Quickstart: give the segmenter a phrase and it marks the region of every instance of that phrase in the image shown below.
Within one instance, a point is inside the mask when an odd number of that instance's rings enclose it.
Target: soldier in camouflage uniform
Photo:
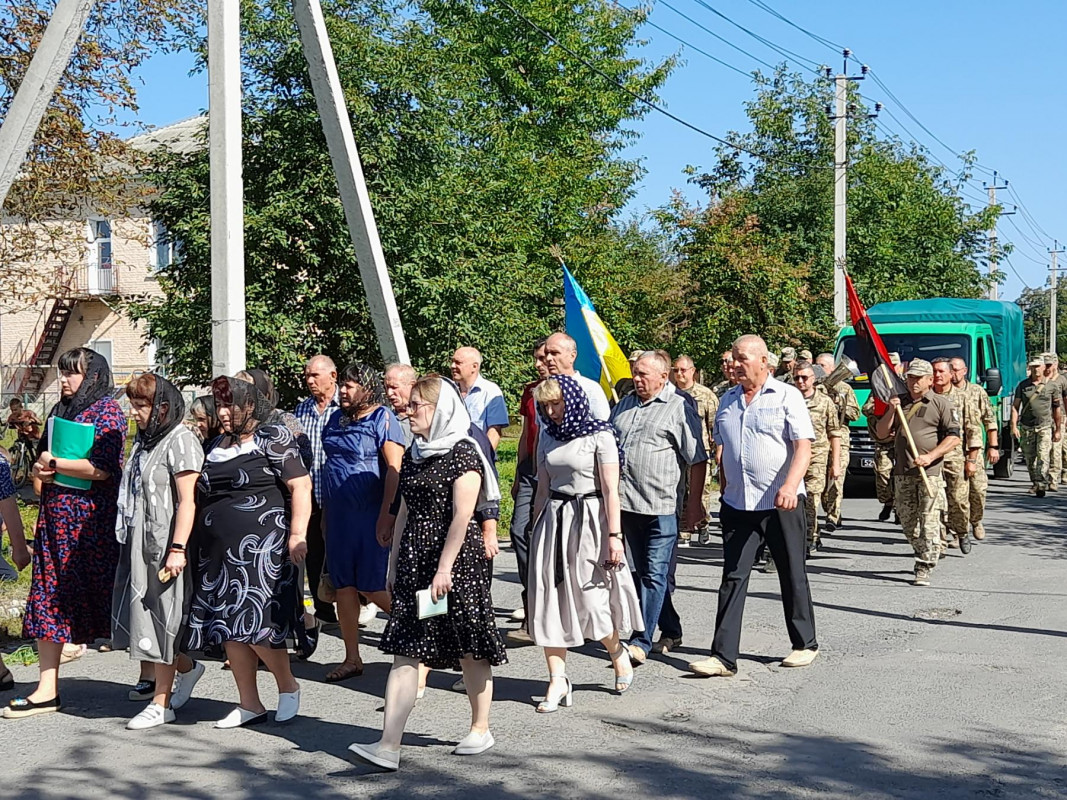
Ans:
[[[794,385],[793,371],[796,364],[797,355],[795,347],[786,347],[782,349],[780,358],[778,363],[770,365],[774,368],[773,376],[777,379],[790,385]]]
[[[907,538],[915,553],[914,585],[929,586],[931,570],[936,566],[941,553],[940,522],[940,500],[943,488],[941,473],[943,456],[961,442],[958,416],[951,401],[930,391],[934,371],[930,363],[921,359],[912,359],[905,374],[908,394],[890,399],[891,406],[901,406],[905,422],[914,442],[918,456],[913,456],[902,424],[895,410],[882,416],[875,428],[879,440],[895,435],[896,459],[894,478],[894,505]],[[925,468],[929,489],[923,480],[920,468]]]
[[[844,380],[831,387],[828,393],[838,412],[841,425],[840,459],[841,471],[836,479],[827,478],[827,485],[822,500],[826,513],[826,533],[833,533],[841,523],[841,509],[846,472],[850,461],[850,423],[859,419],[860,411],[857,398],[851,386]],[[829,353],[821,353],[817,359],[817,364],[827,376],[834,371],[833,355]]]
[[[866,418],[868,429],[874,448],[874,463],[875,485],[877,499],[883,506],[879,514],[878,519],[883,522],[888,520],[893,509],[893,473],[895,449],[895,437],[891,436],[887,439],[881,441],[876,434],[876,426],[881,417],[875,414],[875,398],[871,395],[860,411]]]
[[[1018,385],[1012,408],[1012,434],[1019,439],[1032,483],[1030,492],[1038,497],[1044,497],[1048,486],[1048,462],[1053,438],[1060,440],[1059,428],[1061,421],[1061,399],[1058,393],[1045,383],[1043,358],[1033,358],[1029,363],[1030,376]]]
[[[811,459],[804,479],[805,491],[805,506],[808,527],[807,546],[809,554],[813,549],[820,549],[820,542],[818,518],[818,503],[824,492],[829,466],[831,476],[835,478],[841,469],[840,454],[841,429],[839,416],[835,405],[825,392],[816,388],[814,369],[810,362],[796,362],[793,375],[796,387],[804,397],[812,421],[815,437],[811,450]]]
[[[1043,356],[1045,380],[1051,390],[1059,395],[1061,403],[1061,408],[1067,408],[1067,377],[1059,372],[1058,360],[1055,354],[1045,352]],[[1063,419],[1058,428],[1060,436],[1058,440],[1054,440],[1051,446],[1049,464],[1049,491],[1057,491],[1063,474],[1065,465],[1063,431]]]
[[[980,420],[980,412],[974,407],[964,392],[952,383],[951,358],[941,357],[933,360],[933,388],[934,392],[953,401],[960,423],[962,442],[946,454],[943,461],[946,500],[945,517],[948,538],[946,542],[949,547],[959,546],[964,556],[971,551],[969,498],[970,492],[970,476],[974,471],[966,469],[970,465],[977,465],[983,443],[984,433]]]
[[[717,412],[719,399],[712,390],[696,381],[696,368],[693,359],[686,355],[680,355],[673,363],[671,375],[672,382],[678,390],[690,396],[695,402],[701,425],[701,430],[706,452],[714,454],[714,447],[712,436],[715,416]],[[696,531],[699,535],[699,544],[711,545],[711,535],[708,531],[708,518],[706,515]],[[705,509],[711,509],[712,481],[706,480],[704,487],[703,504]],[[682,542],[688,541],[690,531],[681,531]]]
[[[712,389],[718,400],[721,400],[726,391],[734,385],[736,380],[733,374],[733,362],[732,351],[723,351],[721,358],[721,367],[723,379],[714,385]]]
[[[985,460],[979,457],[975,464],[965,464],[965,471],[969,473],[969,515],[974,538],[979,541],[986,537],[983,523],[988,485],[985,461],[991,465],[997,464],[1000,458],[999,437],[999,419],[993,408],[986,390],[981,385],[967,381],[967,364],[962,358],[954,357],[951,362],[953,385],[962,391],[967,398],[970,408],[974,409],[980,424],[985,432]]]

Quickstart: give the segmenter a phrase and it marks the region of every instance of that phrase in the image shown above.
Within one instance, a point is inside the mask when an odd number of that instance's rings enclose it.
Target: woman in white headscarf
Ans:
[[[382,638],[381,649],[395,657],[386,688],[384,725],[381,739],[373,744],[352,744],[349,750],[365,761],[390,771],[398,768],[402,735],[417,695],[419,662],[433,669],[462,669],[472,712],[470,731],[453,752],[458,755],[476,755],[495,744],[489,729],[489,713],[492,697],[492,667],[507,663],[503,639],[497,631],[490,588],[490,562],[486,559],[482,533],[473,518],[474,510],[499,499],[499,486],[483,454],[468,434],[470,418],[456,389],[436,375],[420,378],[412,391],[409,410],[414,441],[404,457],[400,475],[401,504],[391,553],[388,578],[393,600],[391,617]],[[428,589],[431,600],[447,599],[447,613],[420,619],[417,592]]]

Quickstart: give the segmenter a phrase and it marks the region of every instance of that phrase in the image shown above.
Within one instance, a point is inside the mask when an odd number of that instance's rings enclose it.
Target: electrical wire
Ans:
[[[1030,238],[1019,226],[1012,217],[1013,216],[1004,216],[1012,226],[1029,246],[1033,248],[1035,253],[1041,254],[1046,249],[1046,245]]]
[[[657,30],[692,50],[725,67],[747,78],[751,78],[752,74],[722,60],[679,36],[649,20],[645,20],[644,23]],[[629,11],[630,9],[615,3],[616,7]]]
[[[775,66],[761,59],[713,31],[664,0],[659,0],[659,4],[667,8],[710,35],[773,71],[776,69]]]
[[[806,29],[781,14],[761,0],[749,0],[749,2],[799,31],[815,41],[835,51],[839,54],[845,49],[842,45],[837,44]]]
[[[1037,222],[1027,208],[1010,182],[1007,187],[1008,192],[1015,200],[1022,214],[1024,219],[1038,237],[1043,237],[1048,240],[1052,240],[1054,238],[1046,232]]]
[[[777,52],[785,58],[807,63],[810,68],[818,72],[823,65],[813,60],[780,46],[745,27],[719,11],[703,0],[693,0],[698,4],[769,48]]]
[[[644,105],[696,133],[725,146],[757,158],[803,170],[815,169],[832,170],[832,165],[803,164],[760,153],[717,136],[678,116],[630,89],[613,77],[562,43],[553,35],[519,12],[505,0],[496,0],[517,19],[543,37],[550,43],[623,92]]]
[[[1007,263],[1012,272],[1023,285],[1025,289],[1032,290],[1032,287],[1024,280],[1007,255],[1001,254],[998,258],[998,264],[1001,262]]]

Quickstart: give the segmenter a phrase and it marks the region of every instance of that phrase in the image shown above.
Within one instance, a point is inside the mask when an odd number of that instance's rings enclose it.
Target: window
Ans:
[[[986,369],[990,366],[987,360],[987,352],[986,354],[987,341],[985,337],[980,337],[977,343],[977,356],[974,373],[974,380],[980,383],[984,382]]]
[[[172,265],[175,260],[177,249],[176,245],[172,239],[169,232],[163,223],[154,220],[151,225],[150,260],[150,266],[153,271],[159,271]]]
[[[95,220],[91,222],[95,265],[100,269],[112,269],[112,255],[111,226],[109,220]]]
[[[109,366],[113,368],[113,340],[91,340],[87,343],[87,347],[97,352],[105,358]]]
[[[929,361],[937,357],[961,357],[969,366],[971,360],[970,337],[964,334],[938,333],[889,333],[879,332],[888,352],[897,352],[905,365],[916,357]],[[862,358],[862,345],[855,335],[842,338],[837,353],[858,361]],[[867,376],[860,376],[860,381],[852,385],[864,385]]]
[[[112,228],[109,220],[103,219],[90,219],[89,224],[89,240],[90,244],[87,287],[88,291],[92,294],[111,294],[115,288],[112,245]]]

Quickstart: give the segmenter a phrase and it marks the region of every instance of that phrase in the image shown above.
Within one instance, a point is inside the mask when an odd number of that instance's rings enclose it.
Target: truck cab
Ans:
[[[1023,342],[1021,310],[1015,304],[984,300],[933,299],[880,304],[872,307],[868,313],[889,352],[898,353],[904,365],[916,357],[931,361],[937,357],[962,358],[968,366],[968,380],[984,387],[998,419],[1001,458],[994,468],[994,476],[1001,478],[1010,478],[1013,468],[1014,441],[1010,432],[1011,407],[1016,386],[1025,376],[1025,349]],[[864,416],[850,425],[851,445],[849,471],[853,474],[872,474],[874,464],[874,448]],[[840,331],[834,357],[857,360],[860,344],[851,325]],[[870,394],[868,375],[860,375],[850,381],[862,409]]]

